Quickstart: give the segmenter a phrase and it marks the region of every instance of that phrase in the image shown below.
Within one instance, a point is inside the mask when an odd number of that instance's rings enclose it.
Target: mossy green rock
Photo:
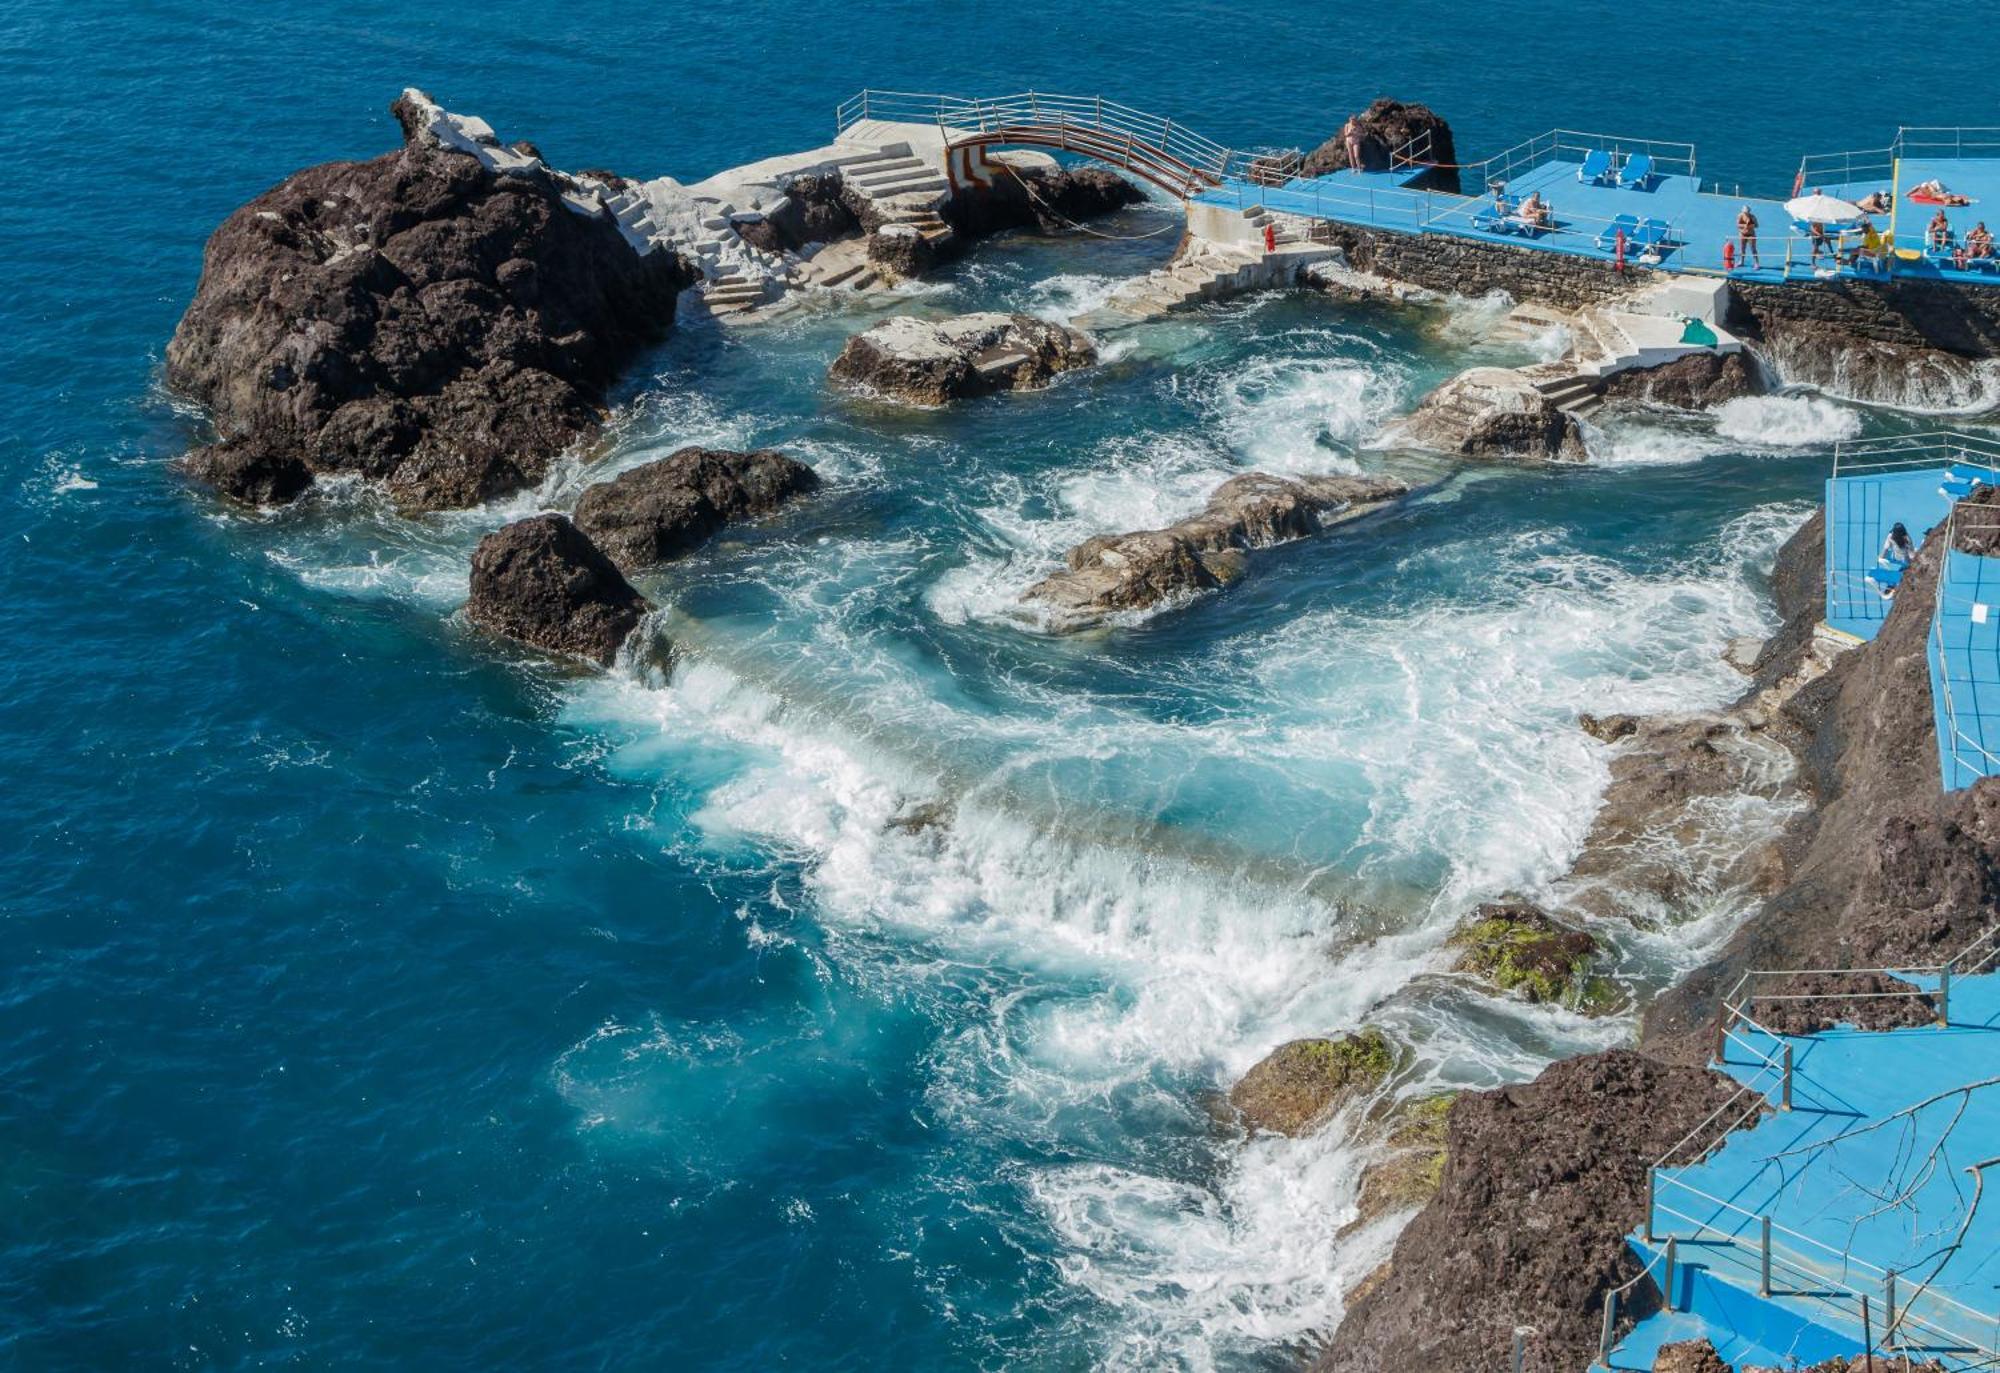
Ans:
[[[1446,1125],[1456,1093],[1445,1093],[1399,1104],[1388,1116],[1387,1154],[1367,1168],[1362,1178],[1357,1201],[1357,1218],[1349,1228],[1359,1227],[1390,1212],[1424,1205],[1437,1191],[1441,1183],[1446,1155]]]
[[[1561,926],[1539,908],[1523,903],[1493,903],[1477,907],[1470,922],[1452,937],[1451,943],[1461,951],[1455,969],[1473,974],[1502,991],[1518,993],[1531,1002],[1560,1004],[1587,1011],[1606,1009],[1616,999],[1615,990],[1605,979],[1591,976],[1590,969],[1599,945],[1591,935]]]
[[[1300,1039],[1281,1045],[1249,1070],[1229,1092],[1229,1101],[1250,1129],[1300,1136],[1355,1096],[1379,1086],[1395,1067],[1395,1054],[1388,1040],[1377,1030],[1370,1029],[1338,1039]]]

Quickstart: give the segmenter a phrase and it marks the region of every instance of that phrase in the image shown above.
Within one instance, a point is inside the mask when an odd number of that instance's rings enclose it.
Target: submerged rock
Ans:
[[[619,649],[651,605],[627,581],[610,559],[564,516],[549,513],[518,521],[482,538],[473,555],[467,618],[478,627],[548,652],[581,658],[605,667],[615,661]]]
[[[1540,908],[1519,902],[1481,904],[1474,910],[1471,920],[1451,937],[1451,944],[1461,951],[1454,967],[1479,977],[1501,991],[1516,992],[1530,1002],[1560,1004],[1580,1009],[1607,1010],[1615,993],[1608,982],[1590,975],[1599,944],[1590,934],[1562,926]]]
[[[1584,462],[1588,457],[1579,423],[1520,372],[1513,369],[1484,367],[1469,369],[1431,392],[1399,426],[1402,436],[1412,443],[1448,454],[1478,458],[1511,458],[1543,461]]]
[[[1395,1055],[1386,1037],[1372,1028],[1338,1039],[1302,1039],[1284,1043],[1251,1068],[1230,1090],[1227,1098],[1249,1129],[1293,1136],[1304,1134],[1349,1101],[1379,1086],[1395,1067]]]
[[[549,170],[531,156],[473,142],[458,147],[441,136],[440,110],[419,92],[408,92],[391,107],[404,129],[404,148],[365,162],[330,162],[298,172],[231,215],[208,241],[200,285],[167,350],[167,384],[207,407],[221,436],[215,447],[191,456],[188,470],[243,498],[277,502],[299,493],[298,471],[348,473],[383,482],[406,508],[466,506],[535,483],[562,449],[596,430],[607,386],[624,366],[672,323],[675,295],[693,276],[670,252],[639,253],[578,189],[582,183]]]
[[[928,406],[999,391],[1031,389],[1047,385],[1057,373],[1093,364],[1098,359],[1094,344],[1080,332],[1026,315],[983,312],[933,322],[910,316],[893,316],[850,338],[832,366],[830,377],[836,382],[883,397]]]
[[[684,556],[731,522],[770,514],[795,497],[815,489],[819,480],[811,468],[774,449],[743,452],[687,447],[657,462],[646,464],[585,489],[573,514],[576,525],[628,572],[635,572]]]
[[[1360,170],[1377,171],[1389,169],[1392,155],[1422,135],[1429,134],[1429,151],[1420,159],[1436,165],[1428,184],[1433,188],[1455,193],[1460,189],[1453,136],[1448,122],[1425,105],[1381,98],[1353,118],[1360,157]],[[1343,132],[1339,132],[1304,157],[1300,175],[1314,177],[1351,167],[1349,151]]]
[[[1595,1356],[1604,1293],[1640,1271],[1623,1240],[1641,1207],[1648,1167],[1687,1130],[1735,1096],[1736,1083],[1705,1068],[1667,1065],[1625,1049],[1555,1063],[1533,1083],[1459,1095],[1449,1112],[1440,1189],[1398,1238],[1386,1276],[1352,1301],[1333,1341],[1313,1366],[1317,1373],[1431,1373],[1505,1367],[1515,1325],[1535,1326],[1535,1369],[1583,1369]]]
[[[1221,484],[1200,513],[1164,529],[1094,537],[1077,546],[1067,555],[1067,567],[1027,589],[1022,601],[1046,607],[1052,628],[1073,630],[1118,612],[1142,609],[1223,585],[1241,575],[1243,550],[1265,547],[1317,533],[1330,525],[1358,517],[1408,492],[1407,484],[1387,478],[1344,476],[1288,478],[1249,472]]]

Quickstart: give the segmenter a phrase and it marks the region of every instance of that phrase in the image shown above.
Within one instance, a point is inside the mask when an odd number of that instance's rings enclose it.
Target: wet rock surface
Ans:
[[[1067,567],[1029,588],[1022,600],[1045,610],[1054,629],[1077,629],[1119,612],[1143,609],[1224,585],[1242,575],[1244,551],[1306,537],[1369,512],[1409,492],[1408,484],[1388,478],[1344,476],[1290,478],[1248,472],[1220,485],[1200,513],[1165,529],[1092,537],[1068,553]]]
[[[577,503],[573,521],[625,571],[636,572],[685,556],[730,523],[773,514],[790,501],[817,488],[819,480],[810,467],[774,449],[743,452],[690,447],[587,488]]]
[[[613,664],[621,646],[651,606],[627,581],[610,559],[564,515],[546,514],[515,522],[483,538],[473,553],[467,619],[481,628],[547,652],[580,658],[603,667]]]
[[[879,397],[928,407],[1001,391],[1034,389],[1046,385],[1059,373],[1091,365],[1098,359],[1095,345],[1081,332],[1026,315],[983,312],[932,321],[909,316],[893,316],[850,338],[833,364],[829,375],[834,382]]]
[[[673,320],[675,296],[693,276],[670,252],[637,253],[607,216],[577,213],[561,197],[576,184],[538,166],[520,174],[496,172],[427,132],[423,109],[407,95],[392,107],[406,130],[402,149],[365,162],[334,162],[300,171],[229,216],[207,244],[201,281],[167,351],[167,382],[208,409],[220,436],[213,448],[191,456],[189,470],[241,498],[276,501],[298,494],[297,472],[354,474],[383,483],[406,508],[431,509],[469,505],[535,483],[564,448],[596,431],[608,384]]]
[[[1394,1052],[1381,1032],[1370,1029],[1338,1039],[1300,1039],[1283,1044],[1257,1063],[1231,1088],[1227,1099],[1249,1129],[1293,1136],[1303,1135],[1353,1099],[1382,1085],[1395,1066]]]
[[[1769,390],[1762,370],[1748,350],[1734,353],[1694,353],[1651,368],[1636,368],[1612,373],[1603,379],[1599,393],[1608,400],[1627,400],[1687,410],[1706,409],[1734,399],[1765,394]]]
[[[1432,391],[1397,428],[1407,442],[1455,456],[1540,461],[1583,462],[1588,457],[1579,423],[1519,372],[1512,369],[1480,367],[1466,371]]]
[[[1456,193],[1460,189],[1454,140],[1448,122],[1427,106],[1382,97],[1353,117],[1361,171],[1389,170],[1392,155],[1421,136],[1428,136],[1428,150],[1420,159],[1437,165],[1428,184],[1434,188]],[[1310,178],[1350,167],[1348,144],[1341,131],[1306,155],[1299,174]]]
[[[1640,1211],[1647,1165],[1732,1095],[1736,1085],[1704,1068],[1669,1065],[1625,1049],[1556,1063],[1530,1084],[1460,1095],[1449,1110],[1445,1159],[1437,1194],[1401,1233],[1385,1276],[1353,1301],[1333,1341],[1312,1366],[1319,1373],[1433,1373],[1437,1370],[1505,1368],[1516,1323],[1536,1327],[1525,1367],[1533,1373],[1573,1373],[1595,1357],[1604,1292],[1638,1274],[1638,1266],[1621,1241]]]
[[[1806,973],[1783,978],[1759,978],[1755,985],[1756,996],[1742,1008],[1760,1025],[1780,1035],[1809,1035],[1844,1025],[1872,1031],[1914,1027],[1936,1023],[1935,998],[1907,982],[1878,971],[1845,973]]]
[[[1532,1003],[1559,1004],[1581,1009],[1606,1007],[1613,994],[1609,986],[1590,976],[1599,942],[1586,932],[1566,927],[1539,907],[1523,902],[1496,902],[1477,906],[1466,924],[1452,936],[1451,944],[1460,951],[1454,968],[1474,975],[1500,991],[1516,993]]]
[[[1387,1117],[1383,1156],[1365,1169],[1356,1201],[1356,1219],[1343,1229],[1350,1233],[1392,1212],[1423,1205],[1435,1195],[1441,1182],[1445,1158],[1449,1115],[1456,1093],[1448,1093],[1402,1103]]]

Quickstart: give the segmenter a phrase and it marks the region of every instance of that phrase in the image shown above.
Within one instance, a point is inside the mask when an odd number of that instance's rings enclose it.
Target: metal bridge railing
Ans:
[[[1807,155],[1802,157],[1795,185],[1804,188],[1851,185],[1868,182],[1889,183],[1900,159],[2000,158],[2000,126],[1902,126],[1892,144],[1880,148]]]
[[[1191,183],[1208,186],[1236,176],[1266,182],[1294,177],[1303,158],[1296,150],[1234,150],[1171,119],[1096,96],[1079,96],[1034,91],[989,98],[867,89],[841,103],[836,110],[836,129],[841,134],[863,120],[935,124],[949,144],[982,135],[1019,134],[1026,141],[1054,141],[1068,147],[1067,135],[1076,134],[1076,150],[1118,160],[1115,154],[1184,172]]]

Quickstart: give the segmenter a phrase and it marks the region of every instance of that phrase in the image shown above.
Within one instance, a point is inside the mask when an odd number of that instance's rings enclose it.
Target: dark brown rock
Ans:
[[[1595,1356],[1604,1292],[1638,1274],[1622,1236],[1639,1221],[1648,1164],[1733,1094],[1736,1085],[1706,1069],[1674,1066],[1618,1049],[1555,1064],[1531,1084],[1459,1095],[1449,1113],[1445,1162],[1437,1195],[1411,1222],[1397,1242],[1386,1278],[1352,1303],[1333,1341],[1313,1366],[1317,1373],[1414,1373],[1505,1368],[1515,1325],[1531,1325],[1539,1332],[1526,1351],[1529,1373],[1575,1373]]]
[[[1017,166],[999,163],[989,185],[960,188],[940,211],[957,232],[972,240],[1012,229],[1033,229],[1046,233],[1061,233],[1082,222],[1143,201],[1146,195],[1134,184],[1110,169],[1089,167],[1063,169],[1039,165]]]
[[[1455,193],[1460,189],[1453,138],[1449,123],[1426,106],[1381,97],[1353,118],[1357,133],[1362,170],[1377,171],[1389,169],[1392,155],[1422,135],[1429,134],[1429,150],[1419,160],[1435,165],[1428,186]],[[1310,177],[1348,168],[1351,161],[1343,132],[1337,130],[1334,136],[1305,156],[1300,175]]]
[[[1076,629],[1118,612],[1143,609],[1226,584],[1243,572],[1242,552],[1304,537],[1361,515],[1408,492],[1407,484],[1387,478],[1338,476],[1287,478],[1248,472],[1218,486],[1201,512],[1166,529],[1093,537],[1069,551],[1066,568],[1029,588],[1022,600],[1044,608],[1054,629]]]
[[[467,618],[477,626],[547,652],[581,658],[605,667],[614,662],[621,646],[651,606],[625,579],[611,560],[563,515],[547,514],[518,521],[482,538],[473,555]]]
[[[209,445],[189,453],[183,462],[185,471],[231,499],[258,506],[284,505],[303,493],[313,482],[313,472],[297,454],[278,444],[246,436]]]
[[[1000,391],[1032,389],[1047,385],[1058,373],[1091,365],[1098,358],[1095,347],[1083,333],[1026,315],[983,312],[933,322],[910,316],[893,316],[850,338],[830,369],[831,380],[877,397],[928,406]]]
[[[876,229],[867,238],[867,255],[870,263],[888,272],[892,277],[910,279],[920,278],[932,269],[938,261],[938,254],[931,240],[923,235],[913,224],[889,224]]]
[[[1723,1361],[1707,1338],[1665,1344],[1660,1348],[1653,1365],[1653,1373],[1734,1373],[1729,1365]]]
[[[167,381],[210,411],[223,444],[254,452],[290,454],[315,473],[351,473],[382,482],[409,508],[466,506],[534,483],[564,448],[595,431],[608,384],[672,320],[675,296],[693,277],[670,252],[636,253],[608,217],[580,214],[564,205],[555,175],[540,167],[520,175],[491,172],[469,153],[447,149],[423,131],[422,115],[406,96],[394,107],[408,139],[402,149],[363,163],[326,163],[301,171],[231,215],[209,240],[200,285],[167,350]],[[224,475],[239,471],[236,458],[198,456],[189,470]],[[273,496],[296,483],[288,478],[271,486]]]
[[[1935,1023],[1935,998],[1906,981],[1878,972],[1843,972],[1835,973],[1803,973],[1780,978],[1759,978],[1754,985],[1755,994],[1741,1009],[1765,1029],[1784,1035],[1808,1035],[1843,1025],[1874,1031],[1920,1026]]]
[[[576,505],[574,523],[626,571],[635,572],[684,556],[731,522],[772,514],[788,501],[817,487],[819,481],[810,467],[774,450],[738,452],[690,447],[587,488]]]
[[[1608,400],[1623,399],[1688,410],[1706,409],[1736,398],[1766,394],[1768,387],[1754,356],[1746,350],[1727,354],[1711,352],[1689,354],[1654,367],[1622,370],[1604,378],[1598,392]]]

